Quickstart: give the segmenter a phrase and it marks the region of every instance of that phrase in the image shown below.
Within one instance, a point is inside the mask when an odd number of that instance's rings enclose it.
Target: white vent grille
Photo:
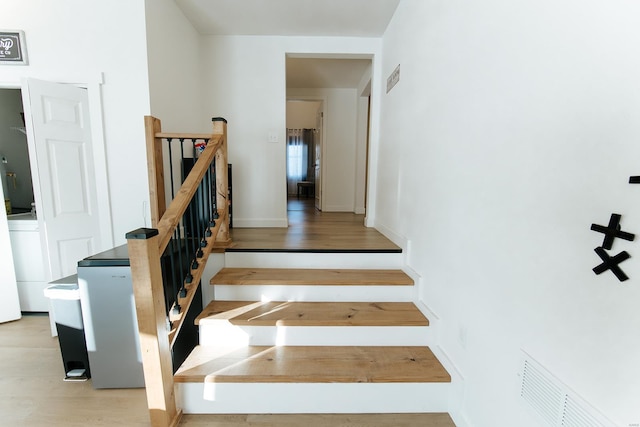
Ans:
[[[561,426],[564,427],[600,427],[602,425],[578,403],[569,396],[566,396]]]
[[[608,420],[566,386],[554,377],[551,373],[527,355],[523,365],[521,391],[521,397],[540,417],[549,427],[612,427],[613,423]]]
[[[563,394],[561,388],[556,385],[549,379],[545,377],[544,373],[535,367],[529,360],[525,360],[524,368],[522,378],[521,398],[522,396],[550,426],[556,426],[559,414],[561,413]]]

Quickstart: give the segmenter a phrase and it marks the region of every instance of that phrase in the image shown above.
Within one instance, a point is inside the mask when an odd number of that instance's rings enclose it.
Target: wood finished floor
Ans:
[[[292,197],[288,202],[288,228],[232,228],[231,233],[233,244],[229,251],[288,251],[335,252],[401,252],[400,248],[376,230],[364,226],[364,215],[345,212],[321,212],[314,209],[313,199],[299,198]]]
[[[429,321],[412,302],[384,302],[380,303],[362,302],[261,302],[239,301],[211,301],[196,320],[196,324],[225,322],[235,325],[252,326],[429,326]]]
[[[25,315],[21,320],[0,324],[0,413],[2,417],[0,425],[27,427],[129,426],[134,427],[150,425],[144,389],[93,389],[90,382],[66,382],[62,380],[64,373],[57,339],[50,336],[49,322],[47,315]],[[293,414],[289,415],[184,415],[179,425],[194,427],[204,426],[219,427],[251,426],[256,427],[296,426],[315,427],[325,426],[350,427],[407,427],[411,426],[432,427],[455,427],[448,414]]]
[[[51,338],[48,316],[27,314],[17,321],[0,324],[0,403],[1,425],[26,427],[91,426],[150,426],[144,389],[110,389],[94,390],[90,382],[63,382],[64,372],[57,338]],[[312,199],[292,200],[289,206],[289,229],[283,229],[251,229],[233,229],[235,248],[244,249],[307,250],[311,249],[400,250],[397,246],[376,231],[363,226],[364,216],[346,213],[321,213],[313,210]],[[202,426],[221,427],[249,426],[258,427],[292,427],[296,426],[315,427],[414,427],[456,427],[448,414],[292,414],[282,415],[239,414],[235,415],[184,415],[179,426],[198,427]]]

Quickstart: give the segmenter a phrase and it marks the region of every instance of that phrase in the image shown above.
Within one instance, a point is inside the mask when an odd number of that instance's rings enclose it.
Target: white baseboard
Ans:
[[[288,228],[288,222],[287,218],[233,218],[233,227],[236,228]]]
[[[323,210],[325,212],[354,212],[354,207],[352,206],[329,205],[328,205],[326,205]]]
[[[448,400],[449,404],[448,411],[457,427],[472,427],[466,416],[464,409],[465,391],[465,380],[464,376],[456,364],[452,360],[443,348],[439,345],[430,346],[433,353],[451,376],[451,387],[449,390]]]
[[[406,251],[408,243],[408,239],[407,238],[396,233],[384,225],[376,222],[375,227],[376,229],[395,244],[403,249],[403,251]]]

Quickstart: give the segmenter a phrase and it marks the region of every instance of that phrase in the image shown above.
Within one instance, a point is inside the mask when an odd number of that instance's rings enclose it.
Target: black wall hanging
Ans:
[[[592,269],[596,275],[598,275],[608,270],[612,272],[621,282],[628,280],[628,276],[621,269],[619,264],[630,258],[629,252],[623,251],[613,256],[609,255],[606,250],[612,249],[615,238],[623,239],[629,241],[633,241],[635,237],[634,234],[622,231],[620,223],[621,215],[613,213],[607,226],[596,224],[591,224],[591,230],[604,234],[602,246],[593,249],[603,262]],[[640,184],[640,176],[629,176],[629,184]]]
[[[610,257],[606,250],[601,247],[594,248],[594,250],[598,256],[602,259],[602,263],[594,268],[593,269],[594,273],[598,275],[608,270],[610,270],[620,281],[624,281],[628,279],[628,276],[623,272],[619,266],[619,264],[629,258],[631,257],[625,250],[616,255],[612,257]]]
[[[622,215],[616,214],[611,214],[610,220],[608,226],[604,226],[596,224],[591,224],[591,230],[599,232],[605,235],[602,246],[605,249],[609,250],[612,248],[613,242],[616,237],[624,239],[624,240],[633,241],[635,237],[633,234],[627,232],[621,231],[620,220]]]

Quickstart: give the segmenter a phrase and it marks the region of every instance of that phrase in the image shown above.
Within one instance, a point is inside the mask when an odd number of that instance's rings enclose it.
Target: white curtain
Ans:
[[[287,186],[288,194],[293,195],[297,194],[297,183],[303,181],[312,181],[313,177],[308,174],[310,163],[312,161],[313,137],[313,130],[307,129],[287,129]]]

